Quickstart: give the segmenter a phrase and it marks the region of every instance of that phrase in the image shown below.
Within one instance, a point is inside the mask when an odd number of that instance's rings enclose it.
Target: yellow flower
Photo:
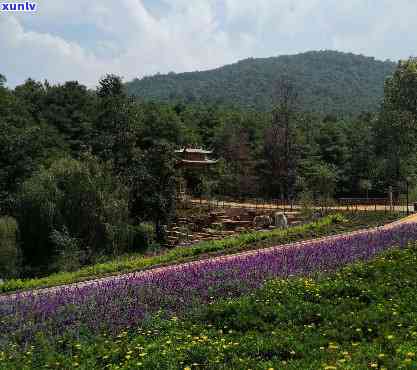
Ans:
[[[191,368],[189,367],[185,367],[184,370],[191,370]]]
[[[392,335],[388,335],[387,338],[389,340],[393,340],[394,338],[394,336]]]
[[[414,357],[415,355],[415,353],[413,352],[409,352],[405,355],[408,357]]]

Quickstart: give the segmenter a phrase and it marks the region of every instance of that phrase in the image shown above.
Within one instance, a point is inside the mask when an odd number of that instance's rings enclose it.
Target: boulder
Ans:
[[[279,212],[275,212],[273,216],[274,220],[274,225],[279,228],[287,228],[288,226],[288,222],[287,218],[284,213]]]
[[[253,220],[253,226],[256,228],[263,228],[268,227],[272,224],[272,220],[270,216],[266,215],[259,215],[261,216],[256,216]]]

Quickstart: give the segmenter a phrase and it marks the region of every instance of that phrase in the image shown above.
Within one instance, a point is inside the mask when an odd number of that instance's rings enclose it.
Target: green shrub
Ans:
[[[148,249],[151,245],[155,244],[156,239],[155,226],[151,223],[142,223],[132,227],[133,238],[130,250],[139,252]]]
[[[16,276],[17,262],[18,256],[17,233],[18,229],[16,220],[10,217],[4,217],[0,219],[0,278]]]
[[[301,206],[301,214],[304,218],[308,219],[312,218],[315,211],[315,206],[314,197],[312,193],[308,191],[303,191],[299,196],[299,202]]]
[[[53,230],[50,237],[57,249],[56,252],[57,256],[54,262],[54,269],[58,271],[74,271],[80,268],[87,255],[87,251],[82,251],[80,248],[80,242],[78,239],[71,237],[66,227],[61,231]]]
[[[30,266],[32,273],[45,272],[51,271],[54,260],[61,255],[64,248],[68,254],[68,248],[75,248],[73,244],[77,240],[77,247],[88,256],[88,262],[93,261],[93,256],[103,254],[117,254],[128,249],[130,240],[127,228],[128,222],[128,192],[112,175],[112,170],[110,166],[99,163],[94,157],[88,156],[82,162],[71,159],[61,159],[54,162],[49,169],[43,168],[24,183],[17,197],[17,217],[21,233],[23,260],[24,264]]]

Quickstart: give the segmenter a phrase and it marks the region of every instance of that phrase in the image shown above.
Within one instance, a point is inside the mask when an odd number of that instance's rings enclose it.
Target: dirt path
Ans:
[[[211,204],[215,208],[242,208],[273,210],[282,210],[282,209],[295,211],[303,207],[299,205],[287,205],[268,203],[232,202],[226,202],[213,200],[213,201],[202,199],[191,199],[187,201],[197,205],[199,204],[206,205]],[[362,205],[350,204],[352,205],[334,206],[326,206],[325,208],[328,210],[346,210],[369,211],[384,211],[407,212],[407,205],[394,205],[391,210],[389,205]],[[413,212],[413,205],[408,205],[409,212]],[[322,208],[318,206],[312,208],[319,210]]]
[[[66,285],[62,285],[54,287],[36,289],[29,291],[0,295],[0,301],[8,298],[19,297],[31,294],[42,294],[51,293],[63,289],[67,290],[98,284],[104,283],[108,281],[117,280],[158,273],[164,271],[169,271],[181,269],[187,266],[192,266],[204,263],[208,261],[214,262],[218,261],[233,260],[245,256],[257,255],[260,252],[284,248],[296,248],[302,246],[307,243],[318,243],[325,240],[334,240],[343,237],[350,236],[373,230],[384,229],[388,229],[402,223],[417,223],[417,214],[412,214],[412,215],[388,224],[374,228],[368,229],[363,229],[341,234],[334,235],[291,243],[277,246],[243,252],[215,257],[202,259],[190,262],[155,268],[147,270],[101,278],[74,283]]]

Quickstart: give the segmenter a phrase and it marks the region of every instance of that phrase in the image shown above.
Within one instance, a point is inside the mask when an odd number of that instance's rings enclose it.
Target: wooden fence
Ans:
[[[273,199],[247,198],[234,199],[227,197],[214,197],[210,198],[206,197],[194,198],[187,196],[182,196],[178,201],[179,207],[188,207],[195,206],[206,207],[210,209],[241,208],[247,208],[259,210],[274,210],[288,212],[294,212],[309,208],[325,211],[334,210],[341,210],[353,212],[366,211],[400,212],[405,213],[413,212],[413,207],[410,203],[407,210],[407,204],[406,200],[398,199],[391,201],[386,198],[341,198],[334,200],[318,200],[312,201],[307,204],[302,204],[294,200]]]

